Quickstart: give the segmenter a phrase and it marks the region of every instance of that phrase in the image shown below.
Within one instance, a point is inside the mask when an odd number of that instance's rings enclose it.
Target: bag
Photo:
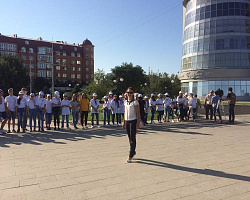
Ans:
[[[232,92],[228,101],[228,104],[235,104],[236,102],[236,95]]]

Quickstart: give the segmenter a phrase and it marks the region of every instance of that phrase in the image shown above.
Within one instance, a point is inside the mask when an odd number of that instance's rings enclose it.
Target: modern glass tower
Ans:
[[[219,88],[223,89],[226,96],[228,87],[232,87],[238,98],[238,100],[250,100],[250,0],[183,0],[183,48],[181,73],[179,74],[182,84],[182,90],[186,92],[192,92],[196,94],[201,98],[205,96],[211,89],[216,90]]]

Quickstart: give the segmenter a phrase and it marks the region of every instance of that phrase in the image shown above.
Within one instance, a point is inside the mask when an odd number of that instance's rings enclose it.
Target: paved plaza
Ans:
[[[237,121],[235,125],[221,124],[214,124],[210,121],[206,121],[202,118],[195,122],[169,123],[150,125],[138,132],[137,139],[137,155],[132,163],[126,163],[129,147],[128,140],[124,130],[120,127],[114,127],[86,130],[64,130],[60,132],[55,131],[40,133],[12,134],[0,135],[0,199],[19,200],[31,200],[42,199],[51,200],[78,199],[123,200],[127,199],[156,200],[160,199],[167,200],[177,199],[186,200],[217,200],[221,199],[234,200],[250,200],[250,115],[237,116]]]

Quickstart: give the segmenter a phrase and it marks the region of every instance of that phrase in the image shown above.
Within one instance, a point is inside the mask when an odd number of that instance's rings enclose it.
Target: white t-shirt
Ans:
[[[27,105],[27,100],[23,98],[22,98],[19,105],[17,103],[17,107],[20,108],[25,108]],[[17,99],[17,101],[18,101],[18,100]]]
[[[169,106],[170,106],[171,102],[172,102],[170,98],[168,97],[166,97],[163,102],[166,107]]]
[[[160,104],[161,105],[156,105],[156,110],[159,111],[163,111],[164,110],[163,107],[163,99],[157,99],[156,102],[156,104]]]
[[[156,105],[156,101],[154,101],[151,99],[150,98],[149,103],[150,108],[151,106],[155,106]]]
[[[179,104],[183,104],[185,101],[185,97],[179,97],[178,95],[177,100],[178,105]]]
[[[57,105],[52,105],[52,107],[57,107],[61,105],[59,104],[58,106],[58,103],[62,100],[55,98],[57,97],[53,97],[52,99],[52,103]]]
[[[42,98],[38,98],[36,101],[36,106],[38,106],[43,109],[44,107],[45,109],[46,99]]]
[[[1,97],[2,99],[2,104],[0,104],[0,112],[5,112],[5,101],[3,96]]]
[[[189,96],[188,101],[189,106],[193,106],[191,107],[196,108],[196,99],[197,98],[193,97],[194,98],[190,97]]]
[[[140,104],[139,103],[137,100],[135,100],[131,102],[130,102],[126,100],[125,99],[124,104],[125,111],[124,116],[126,121],[129,121],[137,119],[136,110],[136,106]]]
[[[111,102],[112,114],[114,114],[118,113],[118,103],[114,100],[112,101]]]
[[[70,114],[70,110],[69,107],[62,107],[62,115],[69,115]],[[70,101],[68,100],[62,100],[61,102],[61,106],[70,106]]]
[[[29,101],[30,97],[31,96],[28,96],[27,94],[23,96],[24,100],[25,98],[27,102]]]
[[[46,113],[52,113],[52,100],[46,100],[46,104],[45,102],[46,106]]]
[[[97,109],[99,105],[100,105],[99,100],[95,99],[97,100],[91,99],[90,102],[91,109],[91,113],[99,113],[99,109]],[[98,110],[96,111],[94,110],[93,107],[96,109]]]
[[[118,112],[119,114],[123,114],[124,112],[124,100],[120,100],[118,101],[119,103]]]
[[[112,97],[108,97],[108,100],[111,106],[111,102],[113,101],[113,97],[111,98]],[[108,108],[111,109],[111,107]]]
[[[149,113],[149,102],[145,100],[145,113]]]
[[[27,102],[27,107],[28,105],[29,109],[35,109],[36,107],[35,106],[36,104],[35,100],[30,100]]]
[[[17,105],[17,97],[15,96],[7,96],[5,99],[5,101],[7,104],[8,109],[13,112],[15,112],[15,108]]]
[[[110,109],[110,103],[107,99],[107,101],[104,101],[103,108],[105,109],[106,108]]]

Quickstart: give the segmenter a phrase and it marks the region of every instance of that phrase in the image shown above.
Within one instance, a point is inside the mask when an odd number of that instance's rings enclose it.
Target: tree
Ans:
[[[71,94],[73,95],[73,94],[81,92],[81,89],[79,85],[80,84],[76,84],[74,88],[73,89]]]
[[[9,88],[13,88],[14,89],[14,93],[17,94],[19,90],[23,87],[28,87],[29,85],[30,80],[28,70],[24,65],[20,58],[9,55],[2,55],[0,59],[0,81],[1,89],[2,89],[7,92],[7,91]]]
[[[34,91],[39,92],[39,91],[43,91],[45,87],[46,90],[46,88],[50,88],[51,84],[50,85],[50,80],[48,79],[46,79],[42,77],[38,77],[34,79],[34,85],[33,83],[34,89]]]

